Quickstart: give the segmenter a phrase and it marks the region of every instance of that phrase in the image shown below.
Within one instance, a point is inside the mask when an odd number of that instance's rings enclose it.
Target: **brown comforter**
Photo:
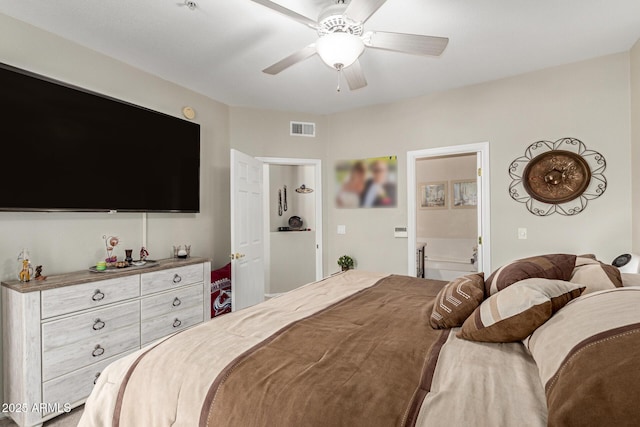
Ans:
[[[420,404],[429,389],[439,347],[445,342],[448,332],[432,330],[428,321],[432,306],[431,302],[443,283],[401,276],[391,276],[380,280],[377,284],[307,318],[291,324],[237,358],[221,372],[212,385],[202,408],[200,426],[213,426],[221,415],[233,426],[322,426],[327,424],[345,426],[397,426],[414,425]]]

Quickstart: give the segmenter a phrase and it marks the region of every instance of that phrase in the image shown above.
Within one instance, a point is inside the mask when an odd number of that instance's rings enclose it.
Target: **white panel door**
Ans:
[[[232,310],[235,311],[264,301],[264,252],[263,229],[263,163],[255,158],[236,150],[232,149],[230,167],[231,212]]]

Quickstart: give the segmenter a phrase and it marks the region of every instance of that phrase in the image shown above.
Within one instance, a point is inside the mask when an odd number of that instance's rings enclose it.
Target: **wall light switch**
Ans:
[[[344,225],[338,225],[337,228],[337,234],[342,234],[342,235],[346,234],[346,226]]]
[[[518,228],[518,239],[527,239],[527,228]]]

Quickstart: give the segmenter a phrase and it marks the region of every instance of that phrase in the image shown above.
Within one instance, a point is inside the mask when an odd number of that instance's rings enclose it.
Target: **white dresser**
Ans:
[[[210,319],[210,261],[202,258],[190,258],[186,260],[162,260],[152,267],[101,273],[79,272],[49,277],[46,281],[16,282],[2,282],[3,365],[4,381],[4,413],[8,415],[21,427],[38,425],[84,402],[100,373],[108,364],[160,338]]]

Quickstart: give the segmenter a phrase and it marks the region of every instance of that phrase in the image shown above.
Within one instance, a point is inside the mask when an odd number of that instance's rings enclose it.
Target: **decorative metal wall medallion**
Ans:
[[[603,155],[596,151],[587,149],[583,142],[574,138],[563,138],[554,142],[548,141],[538,141],[530,145],[525,151],[525,155],[514,160],[509,167],[509,174],[512,179],[509,189],[510,196],[515,200],[525,204],[530,212],[538,216],[546,216],[556,213],[568,216],[578,214],[586,208],[588,201],[601,196],[607,188],[607,181],[603,174],[606,167],[606,161]]]

